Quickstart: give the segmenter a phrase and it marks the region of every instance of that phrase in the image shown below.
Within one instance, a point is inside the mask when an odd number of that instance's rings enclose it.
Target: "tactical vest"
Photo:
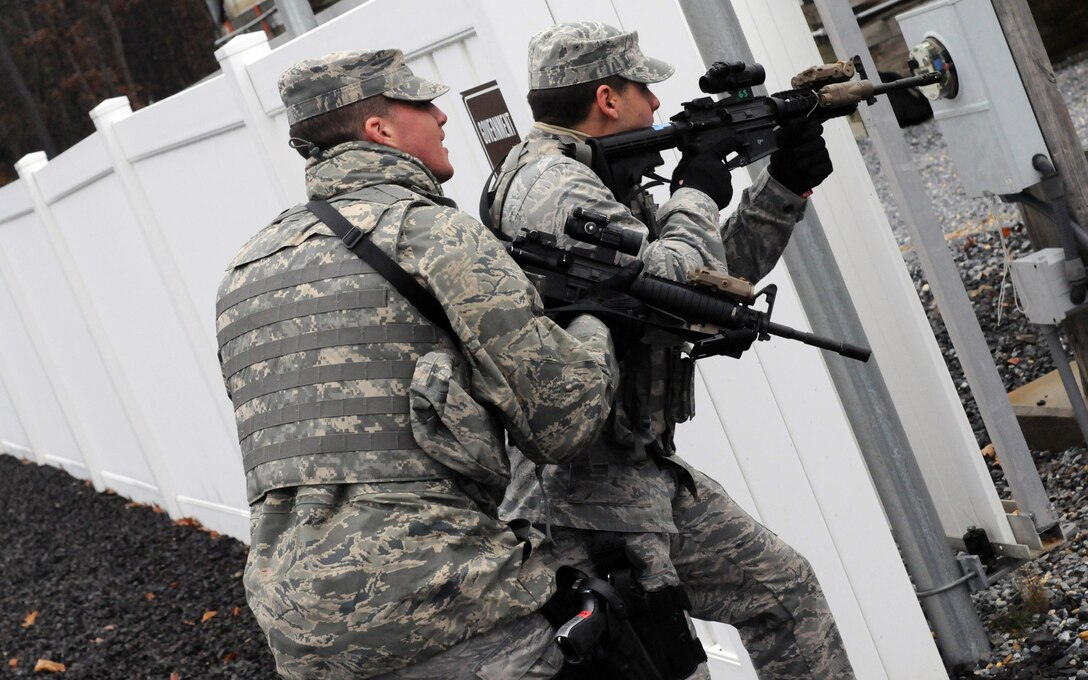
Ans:
[[[635,464],[648,456],[667,457],[675,453],[674,433],[676,424],[690,419],[694,414],[694,362],[684,354],[679,346],[653,346],[637,343],[620,360],[624,377],[616,394],[608,428],[610,439],[626,449],[628,461]],[[532,140],[526,139],[512,147],[496,174],[491,192],[486,186],[481,201],[481,214],[486,204],[491,223],[487,225],[495,232],[502,231],[502,214],[513,179],[535,159],[530,158]],[[656,232],[656,206],[648,192],[639,192],[629,208],[636,219],[646,225],[653,239]],[[564,155],[590,167],[590,147],[571,135],[557,135]]]
[[[414,440],[409,417],[409,388],[418,358],[435,349],[455,349],[456,344],[308,212],[296,207],[283,214],[239,252],[225,281],[217,304],[219,357],[236,416],[250,504],[274,488],[321,483],[372,483],[455,478],[453,471],[428,457]],[[352,222],[366,235],[379,225],[398,234],[409,208],[425,201],[405,188],[388,185],[339,196],[333,202],[342,211],[349,200],[365,201],[367,210],[352,210]]]

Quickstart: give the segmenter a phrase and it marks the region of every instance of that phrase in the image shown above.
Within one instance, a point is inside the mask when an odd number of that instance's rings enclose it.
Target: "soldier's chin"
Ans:
[[[454,170],[451,165],[447,165],[442,168],[431,168],[432,173],[440,184],[446,182],[454,176]]]

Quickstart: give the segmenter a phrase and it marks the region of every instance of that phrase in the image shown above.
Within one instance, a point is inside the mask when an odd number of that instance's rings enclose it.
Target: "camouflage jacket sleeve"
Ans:
[[[762,278],[776,264],[787,244],[797,221],[802,217],[807,201],[791,193],[776,181],[764,170],[752,186],[744,190],[735,211],[719,226],[719,211],[709,196],[695,189],[678,189],[658,210],[657,219],[660,238],[648,246],[642,256],[649,271],[676,280],[685,280],[688,271],[704,266],[755,282]]]
[[[582,452],[596,439],[609,415],[614,380],[618,373],[610,336],[603,323],[589,316],[578,317],[565,331],[544,315],[539,295],[496,238],[481,225],[462,211],[436,206],[412,209],[402,227],[398,258],[407,270],[417,274],[442,304],[473,367],[471,390],[474,398],[495,410],[518,447],[531,459],[544,463],[562,462]]]
[[[751,187],[744,190],[738,207],[722,225],[721,238],[725,248],[729,274],[755,282],[763,278],[776,264],[789,241],[795,224],[803,217],[808,200],[799,197],[772,178],[765,168]]]
[[[744,191],[737,211],[720,225],[718,208],[707,195],[695,189],[678,189],[658,211],[659,238],[644,249],[640,256],[650,273],[682,281],[690,271],[703,265],[756,281],[773,267],[788,242],[794,225],[802,215],[806,201],[791,194],[764,172],[753,186]],[[570,158],[555,155],[542,158],[536,170],[525,168],[519,174],[503,208],[503,229],[512,236],[523,225],[562,235],[565,221],[575,206],[590,208],[609,216],[611,225],[647,234],[647,228],[633,215],[628,207],[618,202],[590,168]]]

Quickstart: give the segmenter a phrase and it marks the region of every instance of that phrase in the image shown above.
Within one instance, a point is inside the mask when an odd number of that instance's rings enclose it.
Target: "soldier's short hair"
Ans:
[[[535,121],[567,128],[571,128],[584,121],[588,115],[596,98],[596,92],[601,85],[607,85],[620,92],[633,82],[616,74],[598,80],[557,88],[530,90],[527,99]]]
[[[311,156],[311,149],[327,150],[339,144],[362,139],[365,122],[370,117],[388,115],[392,102],[384,96],[375,96],[358,101],[317,116],[307,118],[292,125],[289,134],[292,139],[302,140],[310,144],[293,145],[302,157]]]
[[[288,68],[280,77],[278,85],[290,125],[340,108],[356,102],[381,95],[391,99],[407,101],[430,101],[448,91],[448,86],[415,76],[405,62],[400,49],[384,49],[370,52],[334,52],[317,59],[306,59]]]
[[[528,61],[530,90],[558,88],[585,83],[616,75],[638,83],[653,83],[663,81],[674,73],[675,67],[662,60],[646,57],[639,48],[637,31],[625,33],[611,26],[598,22],[557,23],[530,38]]]

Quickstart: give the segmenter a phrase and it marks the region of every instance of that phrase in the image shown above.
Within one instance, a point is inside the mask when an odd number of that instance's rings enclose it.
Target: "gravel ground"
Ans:
[[[96,493],[91,485],[56,468],[24,462],[0,454],[0,582],[0,678],[42,677],[35,669],[47,661],[65,666],[62,678],[188,680],[211,678],[250,679],[277,677],[262,634],[245,603],[241,577],[247,547],[234,539],[203,531],[190,520],[171,521],[166,514],[111,493]]]
[[[260,632],[247,608],[240,580],[246,549],[243,544],[109,493],[97,494],[89,484],[54,468],[38,466],[0,455],[0,606],[0,679],[36,676],[35,666],[64,664],[66,678],[253,679],[274,677],[273,663]],[[1011,389],[1049,372],[1054,366],[1042,340],[1015,307],[1004,273],[1004,260],[1031,251],[1014,208],[964,199],[935,125],[930,121],[905,131],[927,186],[1007,389]],[[1088,532],[1081,531],[1070,541],[974,596],[993,644],[993,656],[973,669],[958,670],[952,677],[1018,679],[1088,677]],[[1063,520],[1088,530],[1087,449],[1080,447],[1064,451],[1034,452],[1043,480]],[[988,440],[906,233],[868,143],[861,143],[926,310],[982,447]],[[1070,106],[1082,141],[1088,139],[1088,57],[1087,53],[1058,67],[1058,83]],[[1000,493],[1007,493],[998,465],[987,460]]]

